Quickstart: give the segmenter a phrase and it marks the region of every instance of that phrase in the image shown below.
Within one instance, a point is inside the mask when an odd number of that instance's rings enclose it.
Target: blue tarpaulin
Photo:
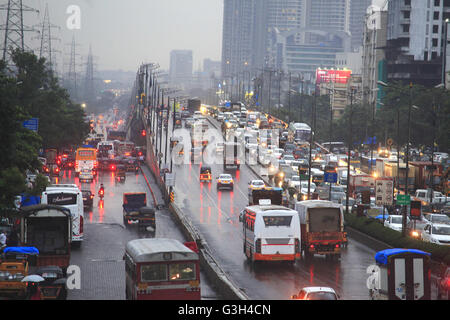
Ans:
[[[396,248],[392,249],[388,249],[380,251],[376,253],[375,258],[376,262],[380,264],[386,265],[389,257],[395,255],[403,253],[414,253],[418,254],[431,256],[431,254],[420,250],[414,249],[403,249]]]
[[[39,254],[39,252],[37,248],[33,247],[6,247],[3,252],[6,253],[13,253],[30,254]]]
[[[21,207],[25,207],[39,204],[41,203],[41,199],[39,196],[25,195],[21,195]]]

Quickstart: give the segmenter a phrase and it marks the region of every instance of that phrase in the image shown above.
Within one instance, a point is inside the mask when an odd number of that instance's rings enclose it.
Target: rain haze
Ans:
[[[31,26],[37,23],[43,17],[45,10],[45,5],[48,4],[51,23],[60,27],[51,32],[62,41],[54,41],[54,48],[60,51],[58,61],[62,59],[67,60],[70,53],[70,44],[74,35],[77,45],[77,52],[82,56],[86,56],[91,45],[97,68],[101,70],[113,70],[135,71],[142,62],[158,62],[162,69],[169,69],[170,50],[192,50],[194,70],[198,69],[204,58],[220,60],[221,52],[223,9],[223,0],[71,0],[26,0],[23,4],[40,10],[40,19],[36,13],[25,12],[25,24]],[[67,9],[73,5],[78,6],[81,11],[81,24],[80,29],[69,30],[67,26],[67,20],[71,17],[71,13],[67,13]],[[1,18],[4,22],[6,12],[2,10]],[[39,43],[35,40],[35,49],[39,48]]]

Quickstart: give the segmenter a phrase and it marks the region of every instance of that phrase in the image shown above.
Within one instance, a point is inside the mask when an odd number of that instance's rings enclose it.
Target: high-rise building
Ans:
[[[170,65],[169,78],[171,83],[177,85],[188,85],[192,79],[193,67],[193,54],[192,50],[172,50],[170,54]]]
[[[363,43],[363,37],[365,22],[366,13],[367,9],[371,4],[373,0],[351,0],[350,5],[350,22],[349,28],[351,36],[351,43],[352,51],[355,51],[361,47]]]
[[[382,96],[382,91],[376,89],[379,89],[378,80],[386,82],[386,65],[385,52],[387,37],[387,11],[375,7],[367,11],[365,21],[366,21],[364,31],[362,57],[362,81],[364,97],[364,101],[366,101],[370,104],[379,103]]]
[[[252,59],[253,49],[253,33],[255,10],[255,3],[259,0],[224,0],[223,28],[222,51],[222,77],[229,78],[234,76],[238,73],[243,71],[244,68],[248,67]]]
[[[387,81],[402,81],[406,84],[410,83],[423,85],[428,87],[437,85],[442,83],[443,72],[443,56],[444,42],[447,46],[448,41],[444,41],[445,30],[449,25],[444,21],[450,18],[450,2],[442,0],[390,0],[388,10],[388,20],[386,57],[387,61]]]

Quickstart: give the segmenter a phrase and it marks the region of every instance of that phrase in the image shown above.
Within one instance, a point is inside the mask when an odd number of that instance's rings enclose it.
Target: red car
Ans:
[[[450,293],[449,295],[450,289],[450,267],[447,267],[445,271],[443,272],[441,277],[439,281],[438,282],[438,299],[445,300],[450,300]]]

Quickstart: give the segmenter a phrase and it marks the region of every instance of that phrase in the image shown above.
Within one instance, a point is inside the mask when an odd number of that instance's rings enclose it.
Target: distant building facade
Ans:
[[[180,85],[185,86],[189,84],[192,80],[193,66],[193,54],[192,50],[172,50],[170,54],[170,66],[169,75],[170,83],[174,85]]]

